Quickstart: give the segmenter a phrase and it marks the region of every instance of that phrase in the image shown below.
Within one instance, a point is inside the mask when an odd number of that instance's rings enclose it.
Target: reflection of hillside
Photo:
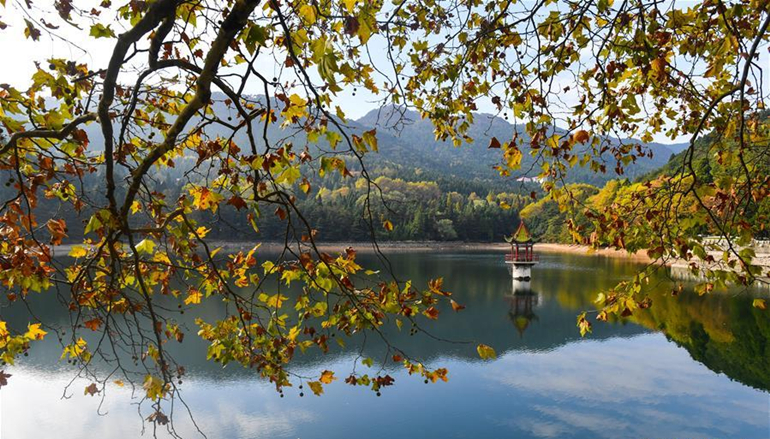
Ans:
[[[706,280],[705,268],[702,268],[694,273],[689,265],[675,264],[667,268],[672,279],[680,280],[690,282],[701,282]],[[764,282],[758,282],[754,284],[753,288],[757,290],[770,290],[770,285],[767,278],[764,278]]]
[[[442,308],[438,321],[423,319],[418,320],[422,328],[437,338],[465,343],[441,342],[422,334],[410,336],[407,328],[400,332],[391,324],[386,331],[390,342],[412,356],[435,366],[441,366],[441,359],[451,357],[469,361],[479,361],[475,344],[484,343],[493,347],[500,356],[509,351],[550,351],[560,346],[582,340],[575,326],[575,310],[591,307],[591,300],[598,289],[610,286],[600,262],[591,258],[559,259],[560,265],[546,260],[533,273],[532,289],[539,292],[536,301],[524,299],[520,309],[524,314],[514,316],[520,323],[511,322],[512,303],[505,298],[512,295],[511,277],[502,261],[502,255],[475,254],[427,256],[423,254],[399,254],[392,257],[394,271],[403,279],[412,279],[416,285],[425,285],[430,277],[445,276],[444,285],[466,309],[456,314],[448,305]],[[167,348],[188,371],[216,379],[252,373],[233,364],[223,371],[219,365],[205,360],[206,344],[194,335],[197,329],[193,322],[193,312],[181,317],[189,333],[182,344],[170,343]],[[347,350],[343,351],[334,344],[329,355],[321,355],[315,349],[295,357],[297,368],[319,368],[335,362],[342,356],[353,355],[363,343],[364,356],[380,359],[386,354],[386,344],[371,333],[364,344],[361,338],[347,342]],[[57,361],[61,352],[61,346],[53,338],[37,345],[25,365],[45,368],[54,368],[67,365]],[[637,325],[597,325],[591,339],[631,336],[646,331]],[[41,319],[67,325],[70,317],[56,308],[44,307],[45,296],[31,297],[33,307]],[[224,308],[217,301],[205,300],[198,309],[196,314],[210,322],[224,316]],[[535,313],[537,325],[527,322],[526,333],[518,327],[524,323],[520,318]],[[19,316],[9,316],[16,325],[26,325],[26,320]],[[362,263],[372,265],[373,261],[361,255]]]
[[[434,366],[440,366],[449,358],[478,362],[476,343],[491,345],[501,357],[507,352],[524,351],[548,351],[582,340],[575,326],[575,316],[581,310],[593,308],[592,302],[598,292],[632,273],[636,266],[622,260],[564,255],[547,255],[533,272],[531,285],[512,286],[511,279],[500,254],[425,255],[405,253],[391,256],[394,269],[401,279],[412,279],[416,285],[425,285],[430,277],[445,276],[444,285],[466,309],[456,314],[449,306],[443,307],[438,321],[419,319],[420,326],[437,338],[465,343],[441,342],[422,334],[410,336],[407,328],[400,332],[392,324],[385,330],[389,341],[410,355]],[[752,307],[750,298],[713,294],[701,297],[684,293],[677,298],[662,295],[653,299],[653,308],[636,314],[631,321],[594,325],[594,331],[589,337],[595,340],[632,336],[650,330],[660,330],[710,369],[757,388],[770,390],[770,373],[766,366],[770,361],[770,321],[764,312]],[[192,320],[197,315],[210,322],[224,316],[223,304],[208,299],[193,313],[181,317],[189,333],[182,344],[172,343],[166,347],[187,370],[201,378],[220,380],[253,373],[234,365],[224,369],[215,363],[205,360],[206,344],[194,335],[197,329]],[[371,334],[365,341],[361,337],[348,341],[346,351],[333,344],[328,356],[311,350],[294,358],[297,369],[318,369],[339,363],[342,358],[354,355],[363,344],[363,356],[382,359],[386,352],[386,343]],[[52,336],[35,346],[30,357],[21,359],[25,366],[46,370],[73,367],[60,360],[61,346]],[[30,295],[28,299],[36,314],[43,320],[68,326],[70,316],[57,307],[44,306],[48,298],[43,295]],[[15,327],[24,327],[29,320],[13,308],[3,309],[3,318]],[[376,262],[361,255],[362,264],[372,266]]]
[[[634,321],[648,328],[662,331],[668,338],[687,350],[694,359],[702,363],[713,371],[723,373],[732,379],[762,390],[770,391],[770,322],[766,312],[752,307],[752,298],[745,295],[735,296],[716,294],[701,297],[693,293],[689,293],[674,297],[662,294],[654,299],[654,306],[632,317]]]

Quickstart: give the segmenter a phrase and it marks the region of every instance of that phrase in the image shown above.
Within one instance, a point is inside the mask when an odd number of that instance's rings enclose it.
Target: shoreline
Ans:
[[[382,252],[421,252],[444,251],[466,251],[470,252],[497,251],[504,253],[510,250],[510,245],[506,243],[481,242],[441,241],[383,241],[376,244]],[[630,254],[619,250],[607,249],[592,250],[589,246],[553,243],[535,243],[535,251],[547,253],[575,254],[589,256],[602,256],[628,259],[644,262],[652,261],[644,254]],[[331,252],[343,252],[347,247],[352,247],[359,253],[373,253],[375,250],[371,241],[350,241],[348,242],[317,242],[316,245],[320,251]],[[219,247],[227,251],[247,250],[257,243],[242,241],[215,241],[210,241],[211,247]],[[270,251],[279,251],[284,248],[283,242],[260,242],[260,249]],[[63,244],[51,247],[56,254],[67,254],[75,244]],[[296,242],[291,242],[290,246],[295,246]]]
[[[454,251],[465,252],[507,252],[510,247],[508,243],[444,241],[385,241],[377,243],[379,250],[385,253],[423,253],[439,251],[450,252]],[[537,252],[546,253],[571,254],[585,256],[615,258],[640,263],[649,263],[656,262],[644,252],[629,253],[625,251],[609,248],[593,249],[589,246],[573,244],[549,243],[536,243],[533,248]],[[357,242],[320,242],[316,244],[319,250],[325,252],[344,252],[346,248],[353,247],[358,253],[367,254],[376,252],[371,241],[359,241]],[[249,250],[253,244],[249,242],[211,241],[212,247],[220,247],[226,251]],[[770,269],[770,253],[759,252],[754,260],[755,264]],[[260,249],[268,251],[281,251],[284,247],[283,242],[262,242]],[[66,255],[74,245],[65,244],[51,247],[55,255]],[[688,262],[681,260],[669,260],[664,265],[671,267],[683,268],[688,267]]]
[[[443,241],[385,241],[376,243],[381,251],[398,253],[442,251],[466,251],[470,252],[493,251],[498,251],[502,253],[509,251],[510,245],[506,243]],[[633,254],[608,248],[595,250],[585,245],[562,244],[558,243],[536,243],[534,247],[535,251],[545,253],[573,254],[587,256],[621,258],[638,262],[653,262],[646,254],[640,253]],[[321,242],[316,244],[320,251],[343,251],[349,247],[353,247],[357,252],[364,253],[375,252],[371,242]],[[234,242],[213,242],[214,245],[233,250],[248,248],[249,244]],[[283,248],[283,243],[269,242],[263,242],[260,248],[268,250],[277,250]]]
[[[377,243],[379,249],[384,253],[420,253],[440,251],[450,252],[454,251],[465,252],[499,252],[504,253],[509,250],[510,245],[506,243],[442,241],[386,241]],[[535,243],[534,250],[542,253],[571,254],[590,257],[600,257],[621,259],[642,264],[656,263],[644,252],[629,253],[625,251],[608,248],[595,249],[585,245],[553,243]],[[319,250],[325,252],[343,252],[347,247],[352,247],[358,252],[363,254],[374,253],[373,243],[369,242],[321,242],[316,244]],[[229,242],[214,242],[214,246],[220,246],[224,249],[237,250],[249,248],[249,244]],[[770,253],[758,253],[754,261],[755,264],[765,268],[770,268]],[[677,259],[667,261],[661,265],[678,268],[689,268],[689,262]],[[260,249],[278,251],[283,248],[283,243],[269,242],[263,242]]]

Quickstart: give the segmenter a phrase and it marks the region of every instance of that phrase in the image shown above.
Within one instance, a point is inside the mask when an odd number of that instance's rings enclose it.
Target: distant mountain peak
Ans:
[[[405,126],[415,124],[421,120],[420,116],[417,112],[406,107],[393,104],[390,104],[370,111],[355,121],[358,123],[366,126],[383,128],[390,131],[398,132]]]

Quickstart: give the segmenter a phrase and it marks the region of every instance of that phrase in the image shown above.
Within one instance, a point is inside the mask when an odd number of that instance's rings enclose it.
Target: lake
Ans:
[[[211,439],[302,438],[735,438],[770,438],[770,313],[751,307],[752,296],[766,292],[720,292],[701,297],[687,290],[675,297],[670,294],[672,283],[664,273],[657,284],[652,307],[624,320],[611,323],[595,322],[593,333],[582,339],[575,324],[578,312],[591,309],[597,293],[632,275],[640,266],[621,259],[555,254],[542,254],[530,284],[514,284],[500,253],[395,253],[389,255],[398,277],[424,283],[431,278],[444,276],[444,286],[466,309],[458,313],[442,308],[439,320],[424,327],[441,342],[422,334],[411,336],[407,327],[387,333],[389,341],[432,367],[448,367],[450,381],[427,384],[390,363],[385,366],[396,382],[379,396],[365,388],[350,386],[341,381],[352,371],[360,348],[378,363],[385,351],[383,342],[373,336],[352,341],[347,349],[335,349],[327,356],[311,355],[297,357],[296,371],[314,377],[327,368],[341,378],[325,388],[325,394],[317,398],[308,389],[286,388],[282,398],[273,387],[236,365],[223,368],[205,361],[205,344],[190,333],[175,355],[189,370],[180,393],[193,417],[178,403],[174,415],[176,432],[185,438],[200,437],[195,424]],[[141,421],[151,412],[147,404],[140,415],[130,388],[109,387],[104,399],[82,394],[88,380],[75,381],[64,399],[65,388],[75,375],[73,366],[57,360],[62,350],[53,336],[33,345],[29,357],[21,357],[15,367],[4,367],[13,376],[0,393],[0,436],[4,439],[51,438],[129,438],[152,434],[152,425]],[[41,297],[30,297],[32,309],[43,318],[66,322],[69,316],[41,307]],[[494,361],[481,361],[475,349],[477,342],[493,346],[499,357]],[[3,319],[20,325],[28,319],[15,308],[3,309]],[[210,317],[222,311],[213,303],[202,311]],[[358,255],[363,264],[374,264],[372,256]],[[167,432],[158,430],[158,437],[168,437]]]

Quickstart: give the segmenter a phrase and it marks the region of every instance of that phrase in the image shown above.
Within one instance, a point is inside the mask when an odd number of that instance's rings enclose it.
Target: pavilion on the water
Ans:
[[[519,280],[529,280],[531,277],[531,267],[539,262],[539,258],[534,252],[534,243],[532,237],[523,220],[516,231],[511,237],[505,237],[506,241],[511,244],[511,252],[505,256],[505,263],[511,265],[513,278]]]

